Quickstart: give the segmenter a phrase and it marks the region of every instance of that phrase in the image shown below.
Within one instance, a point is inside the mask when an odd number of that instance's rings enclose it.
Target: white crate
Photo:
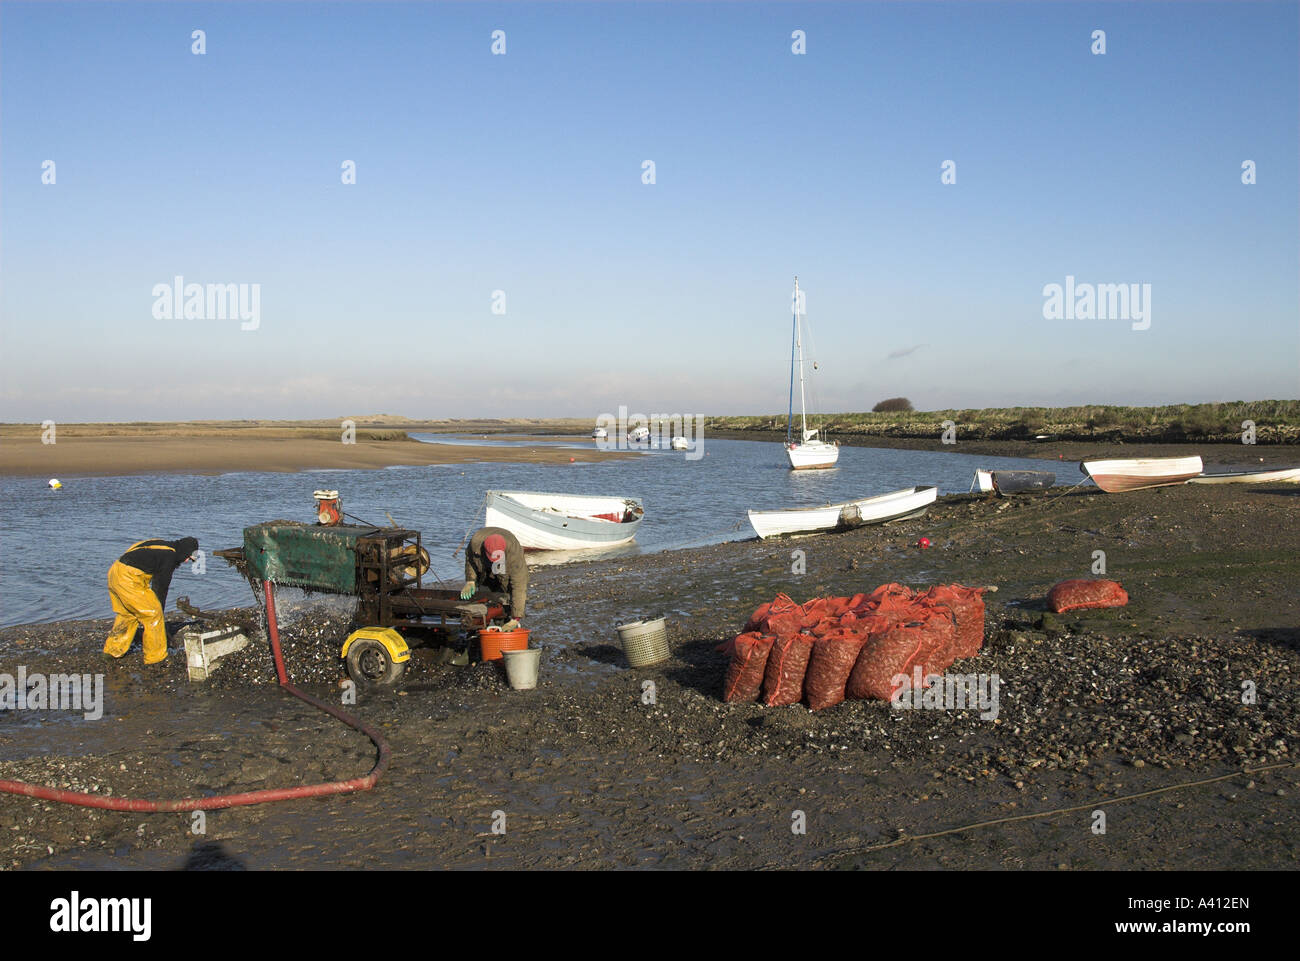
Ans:
[[[193,681],[207,680],[215,670],[218,660],[247,646],[249,639],[238,627],[223,628],[206,631],[201,631],[192,627],[182,628],[189,679]]]

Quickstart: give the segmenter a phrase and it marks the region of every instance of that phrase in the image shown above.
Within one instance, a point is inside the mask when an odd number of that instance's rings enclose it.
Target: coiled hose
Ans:
[[[17,781],[0,780],[0,792],[37,798],[86,807],[133,812],[182,812],[198,810],[212,810],[295,799],[368,790],[374,787],[388,766],[391,752],[386,740],[375,730],[346,712],[302,692],[289,682],[281,651],[272,582],[266,580],[263,584],[266,606],[268,631],[279,682],[283,690],[334,717],[370,738],[378,750],[378,758],[368,775],[352,779],[287,788],[267,789],[242,793],[172,800],[153,800],[116,797],[59,789]]]

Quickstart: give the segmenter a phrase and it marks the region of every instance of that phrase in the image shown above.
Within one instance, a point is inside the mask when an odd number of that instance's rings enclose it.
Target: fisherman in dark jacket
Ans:
[[[510,594],[509,609],[511,621],[504,626],[508,631],[517,628],[525,610],[528,578],[528,572],[523,549],[514,535],[504,528],[487,527],[475,532],[467,547],[465,570],[466,582],[460,594],[461,600],[470,600],[481,587]]]
[[[144,626],[143,643],[144,663],[148,665],[164,661],[167,655],[167,635],[163,616],[171,578],[175,570],[184,562],[192,559],[198,548],[198,540],[189,537],[174,541],[152,539],[136,543],[111,566],[108,573],[108,585],[112,607],[117,616],[104,648],[104,653],[116,658],[124,656],[130,647],[138,627]]]

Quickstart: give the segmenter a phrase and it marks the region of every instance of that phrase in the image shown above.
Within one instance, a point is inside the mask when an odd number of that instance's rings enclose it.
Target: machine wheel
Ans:
[[[385,646],[378,641],[362,638],[353,641],[346,658],[346,669],[352,680],[362,689],[376,689],[394,686],[405,673],[407,662],[394,662]]]

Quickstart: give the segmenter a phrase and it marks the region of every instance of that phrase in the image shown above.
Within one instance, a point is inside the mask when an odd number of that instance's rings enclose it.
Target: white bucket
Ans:
[[[538,679],[541,651],[539,647],[520,650],[502,650],[507,675],[510,686],[516,690],[531,690],[536,688]]]

